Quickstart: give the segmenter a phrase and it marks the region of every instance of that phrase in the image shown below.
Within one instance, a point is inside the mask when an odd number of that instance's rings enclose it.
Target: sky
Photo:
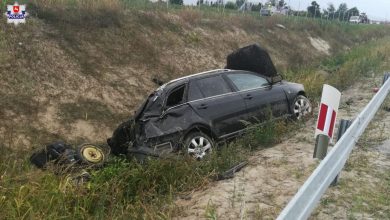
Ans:
[[[327,8],[329,3],[333,3],[337,10],[339,3],[346,3],[349,9],[356,6],[361,12],[366,12],[369,18],[373,20],[390,20],[390,0],[333,0],[317,0],[317,2],[320,6],[321,10]],[[290,3],[291,8],[294,10],[298,10],[298,9],[302,10],[307,8],[311,4],[312,0],[285,0],[286,3]],[[196,0],[184,0],[184,4],[196,4]],[[260,2],[264,3],[268,1],[265,0],[248,0],[248,1],[256,3]],[[230,1],[226,0],[224,2]],[[229,0],[232,1],[236,1],[234,0]],[[214,1],[210,0],[208,1]]]

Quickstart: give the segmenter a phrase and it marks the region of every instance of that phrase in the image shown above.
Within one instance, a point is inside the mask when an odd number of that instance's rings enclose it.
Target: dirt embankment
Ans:
[[[276,17],[260,19],[249,16],[206,15],[196,10],[183,9],[166,12],[134,10],[128,11],[110,23],[108,20],[88,17],[83,20],[70,20],[79,15],[77,11],[49,13],[50,8],[46,7],[31,12],[26,24],[16,27],[8,25],[3,21],[0,25],[0,64],[4,67],[0,69],[0,132],[1,142],[13,148],[36,146],[58,139],[75,142],[89,141],[104,142],[116,125],[131,115],[140,103],[157,85],[153,82],[154,78],[165,81],[181,76],[211,69],[224,67],[226,54],[241,46],[258,43],[267,49],[280,72],[290,68],[299,67],[352,47],[357,42],[363,42],[386,35],[385,29],[370,27],[345,28],[337,24],[323,24],[323,28],[313,21],[295,21]],[[286,28],[281,28],[276,24],[282,24]],[[104,23],[94,24],[98,21]]]
[[[318,160],[312,158],[314,147],[314,137],[315,119],[309,119],[302,128],[291,137],[274,147],[256,152],[251,156],[249,165],[238,173],[231,179],[214,182],[212,186],[202,191],[193,192],[190,196],[176,201],[183,213],[176,219],[204,219],[208,216],[217,216],[222,219],[275,219],[281,211],[318,164]],[[380,176],[389,172],[389,157],[388,152],[390,148],[388,140],[381,145],[381,141],[390,138],[390,118],[389,113],[382,109],[378,114],[377,119],[369,127],[363,136],[361,141],[356,147],[345,169],[341,173],[339,186],[329,189],[321,203],[320,207],[313,213],[312,219],[346,219],[351,216],[360,218],[371,216],[382,218],[388,215],[388,207],[378,206],[376,211],[379,215],[374,214],[362,209],[357,209],[353,204],[354,196],[364,196],[364,194],[357,194],[370,187],[373,192],[380,186],[386,191],[386,179]],[[374,95],[372,89],[381,83],[380,79],[374,78],[356,84],[342,93],[341,105],[337,119],[354,119]],[[366,165],[363,170],[350,164],[361,163],[361,155],[369,155],[364,157]],[[370,140],[380,147],[368,147],[364,140]],[[350,191],[345,192],[347,186]]]

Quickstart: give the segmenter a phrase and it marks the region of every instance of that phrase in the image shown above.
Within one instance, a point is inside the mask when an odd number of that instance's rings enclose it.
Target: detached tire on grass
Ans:
[[[92,144],[86,143],[88,144],[83,144],[77,147],[76,152],[76,153],[82,164],[94,166],[102,166],[104,163],[108,154],[102,147]]]

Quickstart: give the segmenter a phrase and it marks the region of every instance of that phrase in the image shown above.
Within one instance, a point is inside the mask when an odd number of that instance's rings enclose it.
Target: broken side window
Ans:
[[[183,101],[185,86],[183,85],[179,87],[174,89],[169,95],[167,99],[166,106],[167,108],[178,105],[184,102]]]

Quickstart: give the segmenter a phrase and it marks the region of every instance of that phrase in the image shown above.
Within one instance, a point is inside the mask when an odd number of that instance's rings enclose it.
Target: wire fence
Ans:
[[[249,16],[263,18],[268,16],[262,16],[259,9],[255,11],[249,10],[242,10],[226,8],[224,4],[212,4],[182,5],[172,4],[168,1],[150,0],[122,0],[127,8],[131,9],[142,10],[157,10],[163,12],[172,12],[180,10],[190,10],[199,11],[202,15],[206,17],[210,15],[214,15],[218,14],[224,16],[235,16],[233,15]],[[341,13],[336,11],[332,13],[320,13],[319,10],[315,10],[314,13],[298,9],[299,10],[289,10],[284,14],[279,12],[275,12],[272,16],[284,17],[290,20],[292,19],[297,22],[302,21],[312,20],[317,21],[321,23],[327,22],[327,23],[331,22],[338,23],[353,24],[357,22],[353,23],[349,21],[352,16],[357,16],[356,12],[345,11]],[[219,1],[223,3],[223,1],[219,0]],[[218,0],[214,1],[217,2]]]

